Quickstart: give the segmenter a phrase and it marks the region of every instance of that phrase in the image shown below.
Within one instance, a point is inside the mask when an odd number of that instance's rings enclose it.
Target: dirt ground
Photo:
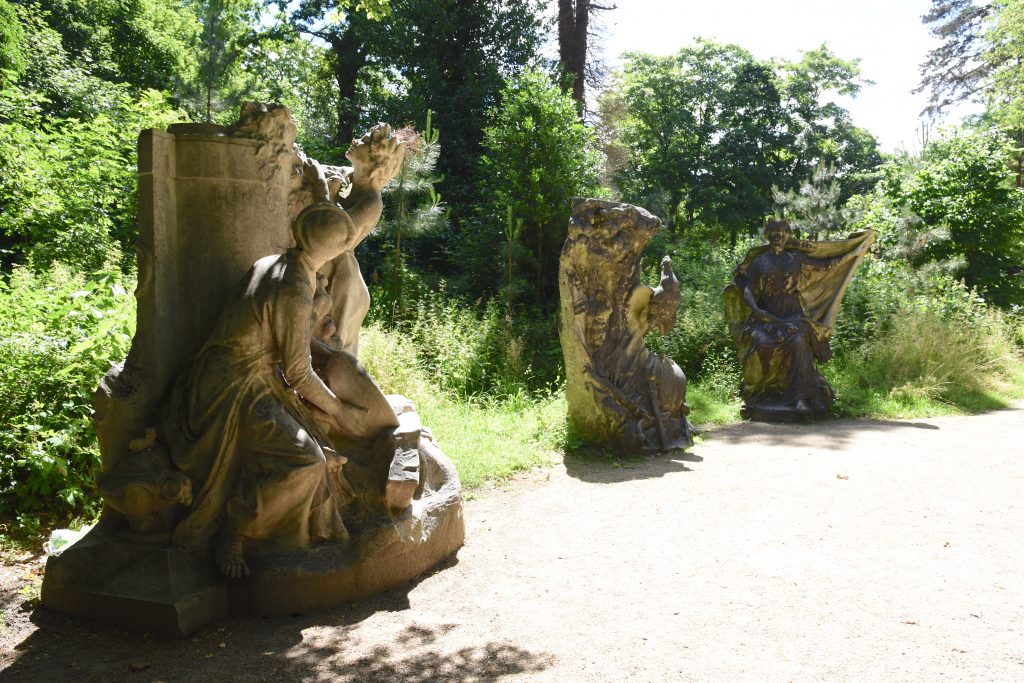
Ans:
[[[716,430],[688,454],[616,463],[572,459],[466,502],[467,543],[454,559],[427,576],[378,597],[324,612],[283,619],[240,619],[214,624],[185,640],[159,640],[61,617],[33,605],[33,562],[4,567],[0,580],[3,613],[0,679],[36,681],[716,681],[1021,681],[1024,673],[1024,410],[913,421],[838,421],[809,425],[742,424]]]

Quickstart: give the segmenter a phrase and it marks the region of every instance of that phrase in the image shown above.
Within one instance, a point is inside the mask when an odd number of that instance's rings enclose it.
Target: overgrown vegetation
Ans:
[[[109,360],[124,358],[134,331],[134,300],[128,290],[126,278],[117,270],[101,270],[87,277],[60,266],[36,275],[25,267],[16,267],[0,283],[0,364],[3,374],[0,389],[0,514],[30,532],[43,520],[94,514],[98,505],[95,482],[99,469],[99,455],[91,420],[93,393],[101,376],[110,367]]]
[[[545,37],[544,1],[478,0],[272,0],[0,1],[0,311],[0,523],[24,533],[95,513],[98,454],[90,418],[92,392],[111,361],[123,359],[134,325],[135,139],[139,130],[189,119],[231,122],[239,99],[282,101],[295,114],[301,146],[316,159],[339,164],[352,134],[379,120],[391,120],[411,143],[405,169],[387,190],[383,225],[357,252],[374,300],[361,343],[361,360],[385,389],[410,396],[471,488],[551,460],[577,443],[565,418],[555,278],[571,200],[578,195],[613,197],[646,206],[669,227],[652,243],[643,269],[652,284],[661,254],[671,254],[682,291],[677,327],[648,343],[685,369],[696,424],[738,420],[740,370],[724,319],[720,293],[768,215],[785,213],[807,237],[833,238],[868,227],[882,236],[849,287],[832,340],[835,356],[825,373],[837,389],[836,415],[894,417],[991,409],[1024,394],[1024,189],[1018,35],[1024,35],[1019,3],[934,2],[926,21],[946,43],[924,70],[937,104],[974,93],[989,105],[985,115],[935,137],[918,155],[883,156],[871,133],[855,126],[840,101],[865,85],[856,62],[822,46],[793,61],[758,60],[741,46],[698,40],[666,58],[632,53],[597,98],[598,110],[580,115],[577,80],[589,65],[546,66],[538,53]],[[947,68],[974,62],[978,73]]]

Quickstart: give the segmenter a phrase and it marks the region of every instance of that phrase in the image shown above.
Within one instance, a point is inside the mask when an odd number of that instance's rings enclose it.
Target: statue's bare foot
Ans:
[[[219,569],[224,576],[237,579],[248,576],[250,572],[243,555],[244,540],[242,536],[236,534],[220,539],[215,550],[215,560]]]

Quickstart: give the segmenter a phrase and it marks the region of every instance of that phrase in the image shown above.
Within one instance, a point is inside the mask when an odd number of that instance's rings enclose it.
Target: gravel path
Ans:
[[[688,454],[616,463],[569,460],[466,503],[467,545],[441,569],[403,588],[341,609],[287,619],[241,619],[210,626],[186,641],[159,641],[8,604],[3,638],[12,648],[0,660],[0,679],[112,681],[472,681],[497,679],[523,681],[1024,681],[1024,409],[967,417],[947,417],[915,421],[838,421],[809,425],[742,424],[717,430]]]

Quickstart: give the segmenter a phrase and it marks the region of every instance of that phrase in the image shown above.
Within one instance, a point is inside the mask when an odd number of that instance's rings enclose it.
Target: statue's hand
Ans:
[[[752,309],[752,314],[755,319],[768,323],[778,323],[781,321],[778,317],[759,308]]]
[[[354,192],[361,190],[380,191],[399,171],[405,158],[405,145],[394,135],[390,125],[379,123],[361,138],[353,143],[345,156],[353,163],[352,186]]]
[[[341,471],[344,464],[348,463],[348,458],[327,447],[321,447],[326,459],[326,465],[328,472],[337,473]]]

